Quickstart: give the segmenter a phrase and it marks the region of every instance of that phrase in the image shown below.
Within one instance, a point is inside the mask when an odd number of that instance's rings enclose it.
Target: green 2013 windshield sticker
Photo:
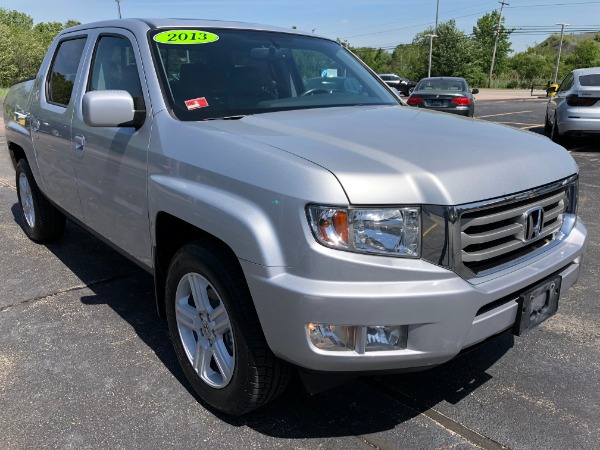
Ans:
[[[183,30],[170,30],[159,33],[154,36],[154,41],[166,44],[202,44],[216,42],[219,38],[219,36],[213,33],[199,30]]]

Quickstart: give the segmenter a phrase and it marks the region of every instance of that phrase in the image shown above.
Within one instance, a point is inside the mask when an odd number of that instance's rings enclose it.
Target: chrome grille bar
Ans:
[[[455,206],[423,205],[423,227],[426,231],[422,237],[422,258],[434,264],[449,268],[468,281],[476,282],[477,279],[521,263],[551,249],[562,242],[570,233],[576,222],[576,212],[578,192],[578,174],[543,186],[503,197]],[[531,229],[533,221],[539,227]]]
[[[562,186],[552,191],[538,195],[524,196],[499,204],[484,205],[479,208],[462,210],[458,225],[460,240],[460,259],[462,264],[476,274],[483,270],[488,270],[496,264],[500,265],[521,258],[529,249],[536,250],[552,242],[557,232],[561,229],[568,201],[568,188]]]

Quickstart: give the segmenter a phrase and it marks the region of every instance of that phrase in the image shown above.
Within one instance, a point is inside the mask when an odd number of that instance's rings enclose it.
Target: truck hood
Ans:
[[[310,161],[328,170],[337,177],[352,204],[358,205],[389,204],[424,204],[455,205],[494,198],[526,190],[568,177],[578,171],[576,163],[566,150],[542,136],[486,122],[399,106],[313,109],[271,113],[249,116],[239,120],[219,120],[210,122],[217,129],[274,147]]]

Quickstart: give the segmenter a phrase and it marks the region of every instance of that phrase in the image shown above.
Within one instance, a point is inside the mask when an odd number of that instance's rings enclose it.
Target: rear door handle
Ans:
[[[34,120],[31,120],[32,131],[35,137],[35,138],[39,138],[40,126],[40,120],[36,119],[32,119]]]
[[[74,139],[75,143],[74,149],[76,153],[80,156],[82,156],[86,141],[85,137],[82,135],[75,135]]]

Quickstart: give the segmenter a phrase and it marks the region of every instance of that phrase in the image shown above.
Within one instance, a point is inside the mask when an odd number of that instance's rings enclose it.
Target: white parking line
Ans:
[[[0,180],[0,186],[9,188],[16,191],[16,187],[13,185],[2,180]]]
[[[529,129],[538,127],[542,127],[544,125],[542,124],[536,124],[532,125],[528,125],[523,127],[520,127],[520,129]]]
[[[534,111],[519,111],[517,112],[511,112],[495,114],[482,116],[478,116],[478,118],[484,118],[502,116],[506,115],[519,114],[530,113]]]
[[[542,126],[541,124],[539,125],[532,125],[529,123],[525,123],[510,121],[494,121],[492,122],[497,124],[514,125],[522,125],[526,127],[529,126],[533,127]]]

